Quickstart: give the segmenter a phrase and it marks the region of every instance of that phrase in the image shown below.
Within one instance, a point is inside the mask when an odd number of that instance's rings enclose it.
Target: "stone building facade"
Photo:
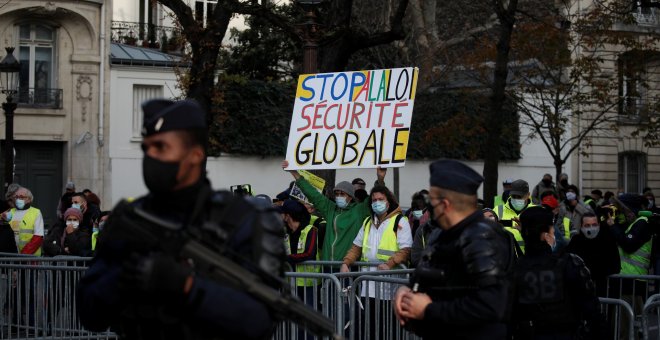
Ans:
[[[0,7],[0,46],[4,53],[4,47],[11,46],[16,48],[14,54],[21,63],[21,67],[17,109],[15,114],[14,133],[16,156],[15,181],[31,189],[35,197],[34,204],[42,210],[47,223],[52,223],[59,198],[67,181],[74,181],[78,190],[88,188],[95,192],[103,193],[107,173],[105,161],[108,155],[106,136],[108,132],[107,101],[108,48],[110,43],[106,38],[109,32],[112,9],[112,1],[94,0],[47,1],[39,0],[13,0]],[[0,129],[0,138],[4,139],[4,129]]]

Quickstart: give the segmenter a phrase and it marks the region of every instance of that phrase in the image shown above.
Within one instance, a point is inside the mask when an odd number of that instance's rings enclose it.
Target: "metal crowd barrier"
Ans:
[[[84,329],[77,318],[75,289],[78,281],[87,268],[87,262],[91,258],[71,257],[54,257],[14,256],[0,258],[0,339],[14,339],[18,338],[29,339],[116,339],[115,335],[109,332],[101,333],[93,333]]]
[[[350,305],[352,305],[350,319],[350,339],[392,339],[397,340],[418,339],[420,338],[402,328],[393,313],[392,300],[396,291],[400,286],[408,284],[408,279],[385,276],[375,276],[370,273],[365,273],[369,275],[363,275],[354,279],[349,294]],[[367,290],[361,289],[365,283],[368,287]]]
[[[643,338],[644,340],[653,339],[660,339],[660,294],[654,294],[648,298],[644,305],[642,316],[642,324]]]
[[[340,281],[333,274],[325,273],[288,272],[284,274],[288,280],[291,293],[312,308],[318,311],[335,322],[335,328],[336,332],[341,333],[344,325],[344,313],[342,299],[342,289]],[[292,322],[286,321],[280,323],[272,339],[276,340],[295,339],[312,339],[315,337],[310,333],[306,332],[303,328]],[[299,287],[295,284],[297,279],[302,279],[308,282],[311,280],[315,281],[316,285]]]
[[[632,307],[626,301],[619,299],[606,298],[600,297],[599,299],[601,306],[601,310],[610,320],[613,326],[613,339],[622,339],[635,340],[635,329],[634,322],[635,318]],[[615,308],[612,314],[606,307],[608,306],[612,306]]]
[[[0,254],[0,339],[26,338],[31,339],[116,339],[116,335],[110,331],[98,333],[86,331],[77,317],[75,287],[86,269],[90,258],[70,257],[38,257],[13,254]],[[304,263],[322,266],[319,273],[287,272],[286,277],[289,281],[291,293],[313,308],[334,321],[337,332],[350,339],[378,338],[400,340],[417,339],[417,337],[401,328],[393,315],[391,301],[394,292],[401,284],[406,284],[413,269],[374,270],[379,263],[357,263],[349,273],[339,273],[340,261],[311,261]],[[660,294],[652,295],[660,280],[660,276],[635,276],[613,275],[608,282],[608,297],[600,298],[601,308],[612,325],[615,338],[635,339],[635,332],[643,333],[644,339],[660,339]],[[291,322],[281,322],[272,339],[310,339],[315,338]],[[296,286],[296,279],[312,279],[316,284],[308,288]],[[630,303],[624,300],[632,297]]]

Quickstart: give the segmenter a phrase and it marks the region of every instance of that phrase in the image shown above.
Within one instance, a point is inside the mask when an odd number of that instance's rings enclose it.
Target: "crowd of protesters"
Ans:
[[[483,206],[483,201],[479,200],[478,207],[482,209],[484,217],[494,221],[510,234],[512,250],[518,259],[517,270],[531,270],[530,263],[537,267],[539,260],[552,267],[561,266],[565,261],[567,289],[578,291],[581,298],[573,299],[571,307],[578,314],[562,315],[559,324],[569,317],[593,324],[603,323],[595,296],[612,297],[612,290],[617,290],[619,295],[630,295],[636,287],[608,287],[608,277],[613,274],[634,275],[656,274],[660,268],[660,251],[654,243],[658,221],[649,217],[659,212],[652,189],[646,187],[642,193],[606,192],[596,189],[585,195],[562,174],[559,183],[554,183],[551,174],[545,174],[539,183],[531,188],[525,180],[509,178],[503,182],[504,195],[495,198],[496,205],[491,208]],[[442,233],[431,221],[428,191],[423,189],[413,195],[407,210],[403,211],[396,199],[384,185],[385,169],[377,169],[377,182],[366,196],[359,198],[355,193],[365,188],[365,181],[357,177],[352,183],[340,182],[333,188],[334,200],[323,195],[296,171],[289,171],[307,200],[301,203],[286,190],[277,196],[274,204],[279,205],[285,221],[290,221],[290,205],[301,204],[297,210],[305,213],[301,226],[287,229],[289,261],[296,264],[294,271],[320,271],[319,267],[300,265],[301,258],[342,262],[340,272],[348,272],[356,261],[380,262],[377,267],[360,267],[364,270],[388,270],[400,265],[415,267],[420,261],[429,244]],[[373,287],[365,285],[361,295],[367,299],[374,298]],[[315,216],[316,221],[326,219],[321,230],[309,222],[309,216]],[[311,286],[316,283],[299,279],[298,286]],[[517,338],[527,338],[523,328]],[[285,161],[281,166],[286,170],[289,164]],[[381,293],[378,298],[392,298]],[[519,281],[518,286],[522,287],[527,283]],[[302,209],[304,202],[310,209]],[[524,318],[530,315],[513,315]],[[372,326],[369,334],[375,334]],[[301,229],[306,236],[300,237]]]
[[[40,256],[75,256],[88,257],[93,256],[98,235],[109,215],[109,211],[101,211],[99,207],[101,203],[99,197],[88,188],[77,193],[74,182],[67,182],[65,191],[57,204],[56,220],[51,226],[46,226],[40,209],[32,204],[34,199],[32,192],[27,188],[15,183],[10,185],[5,195],[4,206],[0,215],[0,252]]]
[[[660,269],[660,244],[655,244],[657,221],[653,215],[660,212],[655,203],[655,196],[649,187],[641,193],[605,192],[596,189],[585,195],[562,174],[557,184],[550,174],[544,174],[538,184],[531,188],[526,180],[507,178],[503,183],[503,195],[494,198],[494,207],[485,207],[481,199],[477,205],[487,220],[494,221],[511,240],[511,251],[518,260],[517,269],[525,268],[539,259],[554,254],[548,265],[555,267],[568,260],[568,273],[588,269],[587,274],[579,277],[581,284],[593,287],[594,296],[609,296],[607,280],[611,274],[644,275],[658,273]],[[355,262],[378,262],[377,266],[359,268],[364,271],[379,271],[418,266],[429,246],[444,232],[434,221],[428,190],[422,189],[413,195],[405,210],[385,184],[386,169],[376,168],[376,182],[367,192],[367,183],[361,178],[337,183],[332,190],[332,198],[323,194],[295,170],[287,170],[289,162],[283,161],[282,168],[293,176],[294,182],[271,202],[280,213],[286,232],[284,242],[291,271],[311,273],[332,270],[327,267],[305,263],[316,260],[340,262],[339,272],[353,271]],[[10,185],[5,196],[7,207],[0,216],[0,252],[53,256],[93,256],[97,237],[110,213],[100,211],[100,198],[88,189],[77,192],[74,183],[68,182],[58,205],[56,222],[46,230],[40,210],[32,204],[34,197],[29,189],[16,184]],[[315,296],[319,281],[310,278],[296,278],[298,296]],[[360,295],[365,299],[393,299],[392,292],[375,292],[374,286],[364,285]],[[577,308],[592,309],[594,299],[585,298]],[[369,334],[381,332],[372,325],[358,325],[362,331],[370,327]],[[252,196],[252,190],[240,187],[236,194]],[[304,195],[303,199],[291,194],[293,185]],[[634,291],[635,287],[616,287],[623,292]],[[255,198],[271,200],[267,195],[256,195]],[[517,286],[524,286],[527,282],[519,282]],[[563,260],[565,254],[572,254]]]

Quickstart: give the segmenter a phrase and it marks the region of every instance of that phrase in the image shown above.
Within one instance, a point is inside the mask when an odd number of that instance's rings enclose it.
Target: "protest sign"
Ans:
[[[418,73],[418,68],[398,68],[392,69],[301,75],[298,82],[286,158],[289,162],[289,169],[330,169],[353,168],[400,167],[405,165]]]
[[[322,191],[325,185],[325,181],[324,179],[309,172],[304,170],[299,170],[299,174],[303,177],[315,188],[320,192]],[[292,187],[289,195],[305,203],[310,203],[297,185],[295,183]]]

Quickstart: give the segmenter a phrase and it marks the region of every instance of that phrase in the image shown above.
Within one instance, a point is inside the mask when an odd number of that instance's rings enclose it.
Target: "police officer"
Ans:
[[[512,292],[511,277],[515,258],[512,241],[503,229],[496,222],[485,219],[482,212],[477,209],[477,190],[484,179],[469,167],[455,160],[440,160],[431,164],[429,207],[431,222],[443,230],[429,247],[411,280],[410,287],[402,287],[397,291],[394,301],[394,312],[401,324],[426,339],[436,338],[455,339],[504,339],[507,334],[507,324],[510,312]]]
[[[516,292],[513,319],[513,331],[515,339],[549,339],[602,338],[600,333],[601,327],[598,301],[589,271],[579,256],[567,253],[561,256],[553,255],[552,248],[556,246],[555,231],[552,212],[542,207],[530,207],[521,214],[520,219],[523,237],[527,245],[525,255],[517,262],[515,272]],[[579,327],[586,323],[587,327]]]
[[[100,236],[95,260],[78,285],[78,312],[83,326],[92,331],[103,331],[109,327],[124,339],[197,339],[230,338],[267,338],[275,323],[267,307],[244,292],[196,274],[193,262],[145,245],[152,245],[154,240],[136,239],[119,222],[128,212],[119,205],[115,209]],[[196,102],[187,100],[177,102],[157,99],[143,103],[144,119],[142,149],[144,153],[143,175],[149,194],[127,205],[155,218],[191,231],[202,226],[220,229],[219,235],[227,224],[214,220],[219,214],[215,213],[227,201],[235,202],[230,192],[213,192],[204,174],[205,149],[207,134],[204,113]],[[282,223],[277,214],[255,208],[251,210],[232,211],[231,218],[242,223],[230,234],[228,243],[232,254],[248,254],[263,253],[256,244],[256,231],[270,217],[276,220],[280,239],[283,235]],[[284,258],[284,247],[280,241],[274,249]],[[250,259],[235,257],[231,260],[251,263]],[[246,198],[234,198],[245,202]]]

